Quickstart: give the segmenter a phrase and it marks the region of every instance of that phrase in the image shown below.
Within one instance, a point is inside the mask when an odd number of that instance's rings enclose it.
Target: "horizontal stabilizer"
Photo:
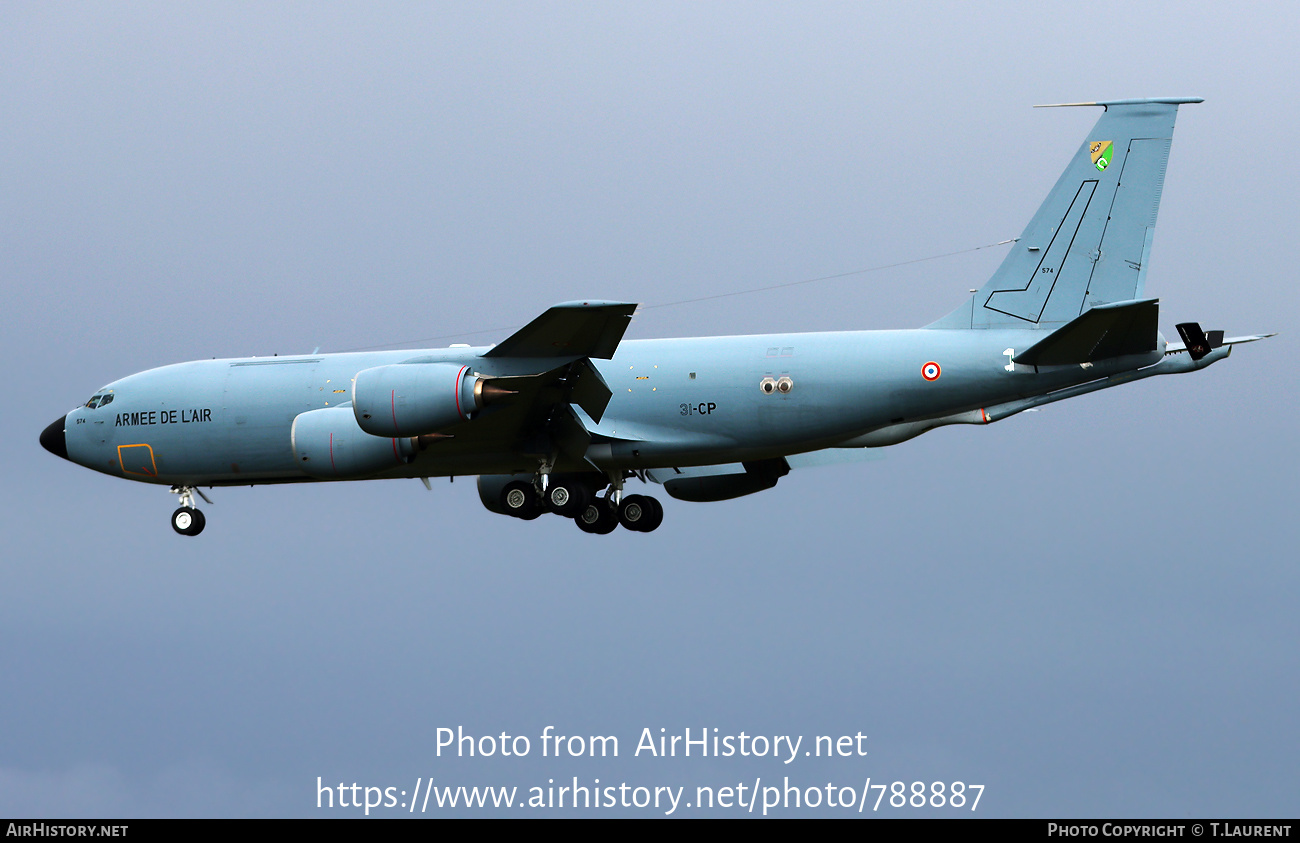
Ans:
[[[591,301],[577,301],[555,305],[485,353],[485,357],[546,358],[573,357],[612,358],[637,307],[635,303]]]
[[[1158,298],[1099,305],[1085,312],[1013,358],[1016,363],[1033,366],[1082,364],[1111,358],[1153,352],[1157,346]]]

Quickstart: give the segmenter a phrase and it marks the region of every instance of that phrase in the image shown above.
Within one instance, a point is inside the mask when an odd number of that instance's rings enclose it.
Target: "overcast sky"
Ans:
[[[317,781],[411,789],[421,776],[447,785],[540,785],[712,786],[937,781],[986,785],[977,813],[998,816],[1295,816],[1299,777],[1296,375],[1297,21],[1294,4],[1097,4],[6,4],[0,12],[0,321],[9,408],[0,418],[9,465],[0,475],[0,816],[347,816],[357,809],[317,810]],[[983,428],[948,427],[886,451],[878,461],[795,472],[764,494],[717,504],[666,503],[658,532],[589,537],[557,517],[522,523],[483,510],[470,480],[368,482],[214,490],[201,538],[173,534],[167,490],[92,473],[42,451],[38,433],[111,379],[192,358],[497,341],[553,303],[583,297],[644,302],[628,337],[918,327],[953,309],[1003,258],[1005,246],[781,290],[664,307],[659,305],[959,252],[1017,236],[1098,115],[1097,109],[1033,110],[1032,104],[1144,96],[1204,96],[1180,110],[1146,291],[1161,298],[1163,331],[1189,319],[1232,333],[1283,332],[1200,373],[1108,390]],[[863,758],[655,758],[633,754],[643,729],[681,735],[687,727],[734,735],[868,735]],[[530,737],[527,758],[438,757],[438,728]],[[545,727],[562,734],[618,736],[619,758],[541,758]]]

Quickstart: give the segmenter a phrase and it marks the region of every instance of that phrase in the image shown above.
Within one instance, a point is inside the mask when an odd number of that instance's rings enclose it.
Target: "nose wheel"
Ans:
[[[179,496],[180,507],[173,512],[171,520],[174,531],[180,535],[195,536],[202,532],[206,523],[205,517],[201,511],[196,508],[194,498],[196,494],[208,503],[213,503],[200,490],[192,486],[172,486],[171,492]]]
[[[200,510],[184,506],[176,509],[172,516],[172,527],[179,534],[189,536],[196,536],[204,529],[206,518]]]

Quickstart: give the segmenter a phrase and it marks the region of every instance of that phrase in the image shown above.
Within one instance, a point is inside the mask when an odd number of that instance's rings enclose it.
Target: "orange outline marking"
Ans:
[[[124,474],[130,474],[149,477],[156,477],[158,473],[156,466],[156,461],[151,446],[146,443],[137,443],[139,444],[121,445],[117,446],[119,465]],[[126,469],[126,463],[122,456],[122,452],[124,448],[138,448],[143,447],[149,450],[150,462],[150,468],[142,467],[142,471],[134,471]]]

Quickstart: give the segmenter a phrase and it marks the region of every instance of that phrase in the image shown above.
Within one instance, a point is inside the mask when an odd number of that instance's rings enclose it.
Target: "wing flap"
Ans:
[[[612,392],[597,369],[585,358],[573,363],[568,379],[569,383],[569,401],[583,409],[594,422],[599,423],[608,404],[612,397]]]

